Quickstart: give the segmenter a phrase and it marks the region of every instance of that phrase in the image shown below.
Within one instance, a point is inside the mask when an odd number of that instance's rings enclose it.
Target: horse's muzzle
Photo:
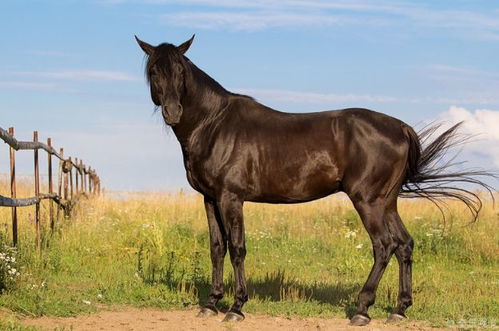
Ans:
[[[183,110],[182,104],[178,103],[170,103],[162,106],[162,114],[165,121],[168,125],[173,126],[179,123]]]

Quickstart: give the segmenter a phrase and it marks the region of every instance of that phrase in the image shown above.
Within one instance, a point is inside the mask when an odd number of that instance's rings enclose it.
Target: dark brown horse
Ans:
[[[217,314],[216,304],[223,296],[223,262],[228,248],[235,275],[235,302],[225,317],[224,321],[245,319],[241,309],[248,298],[244,267],[246,253],[243,214],[243,201],[274,203],[299,203],[321,198],[340,191],[348,195],[359,214],[372,242],[374,259],[374,265],[359,295],[357,312],[350,322],[355,325],[366,325],[369,321],[368,308],[374,303],[376,290],[390,258],[395,254],[400,268],[398,302],[388,321],[396,321],[404,318],[406,309],[412,304],[411,273],[413,242],[397,211],[397,198],[401,195],[428,197],[452,197],[464,201],[476,217],[481,207],[481,200],[471,192],[451,185],[457,180],[487,186],[473,176],[487,174],[482,172],[449,173],[446,167],[434,166],[454,140],[457,124],[421,149],[421,139],[410,126],[397,119],[366,109],[349,109],[301,114],[280,112],[260,104],[250,97],[229,92],[184,56],[195,36],[179,46],[165,43],[155,47],[138,39],[138,43],[147,56],[146,74],[154,104],[161,108],[164,121],[171,126],[181,146],[188,181],[195,190],[203,194],[210,234],[212,269],[212,286],[208,301],[197,316],[211,316]],[[434,129],[429,129],[422,136],[426,136]]]

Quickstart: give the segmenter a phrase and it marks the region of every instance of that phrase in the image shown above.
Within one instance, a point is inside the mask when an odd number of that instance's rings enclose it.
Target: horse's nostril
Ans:
[[[183,111],[183,106],[179,103],[168,103],[162,106],[162,113],[165,118],[176,117],[180,117],[180,116]]]

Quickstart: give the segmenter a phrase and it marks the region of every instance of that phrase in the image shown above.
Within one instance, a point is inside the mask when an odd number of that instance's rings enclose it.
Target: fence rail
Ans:
[[[52,147],[52,141],[49,137],[46,144],[38,141],[38,131],[33,131],[33,141],[18,141],[14,136],[14,127],[7,131],[0,127],[0,138],[10,146],[10,197],[0,195],[0,207],[12,207],[12,239],[14,247],[18,245],[18,226],[17,207],[35,206],[36,246],[41,249],[40,222],[40,204],[42,200],[50,200],[49,212],[50,228],[52,232],[55,228],[55,220],[59,219],[60,211],[64,211],[64,216],[69,217],[73,209],[81,197],[100,194],[101,190],[101,181],[94,169],[85,165],[81,159],[69,157],[65,159],[63,147],[58,151]],[[35,197],[17,198],[15,153],[20,150],[34,150],[34,185]],[[43,150],[47,153],[48,193],[40,193],[39,150]],[[57,192],[54,191],[52,156],[56,157],[59,161],[57,181]],[[53,206],[54,202],[58,208],[55,216]]]

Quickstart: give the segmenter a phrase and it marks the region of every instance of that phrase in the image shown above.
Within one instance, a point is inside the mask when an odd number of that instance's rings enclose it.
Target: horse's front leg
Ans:
[[[216,303],[223,297],[223,270],[224,260],[227,250],[227,237],[218,208],[215,202],[207,197],[205,197],[204,203],[207,216],[210,235],[210,244],[212,267],[212,285],[208,300],[198,314],[197,317],[208,317],[217,315]]]
[[[217,202],[224,226],[227,231],[229,252],[232,265],[234,269],[235,283],[235,301],[223,321],[242,321],[244,318],[242,311],[243,304],[248,300],[248,294],[244,268],[244,261],[246,254],[243,213],[243,201],[234,194],[228,192],[221,195]]]

